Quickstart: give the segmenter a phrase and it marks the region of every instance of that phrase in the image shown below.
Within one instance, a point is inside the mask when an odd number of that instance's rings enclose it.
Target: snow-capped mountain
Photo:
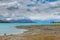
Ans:
[[[47,20],[56,19],[60,19],[60,14],[59,16],[60,12],[60,0],[0,0],[0,20],[19,20],[25,18],[23,19],[27,18],[33,20]]]
[[[12,19],[14,20],[0,20],[1,23],[36,23],[36,22],[30,19],[17,19],[19,20]]]

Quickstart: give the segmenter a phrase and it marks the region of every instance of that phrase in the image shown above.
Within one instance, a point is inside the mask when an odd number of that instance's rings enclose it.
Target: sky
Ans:
[[[23,18],[34,20],[60,20],[60,0],[0,0],[0,19],[3,20],[12,20],[25,19]]]

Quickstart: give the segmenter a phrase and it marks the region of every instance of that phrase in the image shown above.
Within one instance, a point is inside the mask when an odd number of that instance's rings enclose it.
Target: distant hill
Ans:
[[[0,23],[9,23],[11,22],[0,20]]]
[[[53,19],[55,20],[51,21],[51,23],[60,23],[60,19]]]
[[[35,22],[29,19],[21,19],[19,20],[3,20],[5,21],[1,20],[0,19],[0,23],[35,23]]]
[[[17,19],[7,20],[0,20],[0,23],[60,23],[59,21],[49,20],[43,20],[45,21],[39,20],[33,20],[26,18],[22,19],[15,20]]]
[[[53,23],[60,23],[60,22],[50,22]]]
[[[42,20],[44,21],[40,20],[34,20],[35,22],[40,23],[50,23],[52,21],[48,20]]]
[[[17,23],[33,23],[35,22],[29,19],[21,19],[19,20],[11,20],[8,22]]]

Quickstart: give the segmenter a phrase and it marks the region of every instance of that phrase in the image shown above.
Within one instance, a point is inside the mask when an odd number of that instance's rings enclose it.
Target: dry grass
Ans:
[[[53,35],[54,36],[50,35],[46,35],[37,34],[33,35],[27,35],[23,37],[27,39],[25,40],[56,40],[57,37]]]
[[[11,36],[0,38],[0,40],[56,40],[60,40],[59,37],[60,39],[60,36],[58,37],[54,35],[46,35],[36,34],[32,35],[26,34],[28,35],[20,36]]]

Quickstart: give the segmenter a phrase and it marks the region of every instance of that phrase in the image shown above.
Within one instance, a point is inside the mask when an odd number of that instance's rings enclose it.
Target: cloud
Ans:
[[[26,1],[22,0],[17,0],[19,1],[15,0],[13,1],[8,3],[4,2],[6,3],[0,3],[0,15],[4,16],[2,18],[9,20],[12,19],[16,19],[29,18],[33,20],[49,20],[56,19],[60,19],[60,15],[56,15],[60,13],[60,1],[58,0],[54,2],[50,2],[42,3],[37,3],[37,4],[34,2],[32,2],[28,0],[29,1],[25,0]],[[19,8],[15,10],[14,8],[14,10],[12,9],[13,10],[9,10],[6,8],[13,7],[13,8],[17,6]],[[29,6],[31,7],[27,6],[29,4],[34,4],[36,6]],[[28,10],[29,8],[29,12]],[[45,0],[43,0],[43,1],[44,1]]]

